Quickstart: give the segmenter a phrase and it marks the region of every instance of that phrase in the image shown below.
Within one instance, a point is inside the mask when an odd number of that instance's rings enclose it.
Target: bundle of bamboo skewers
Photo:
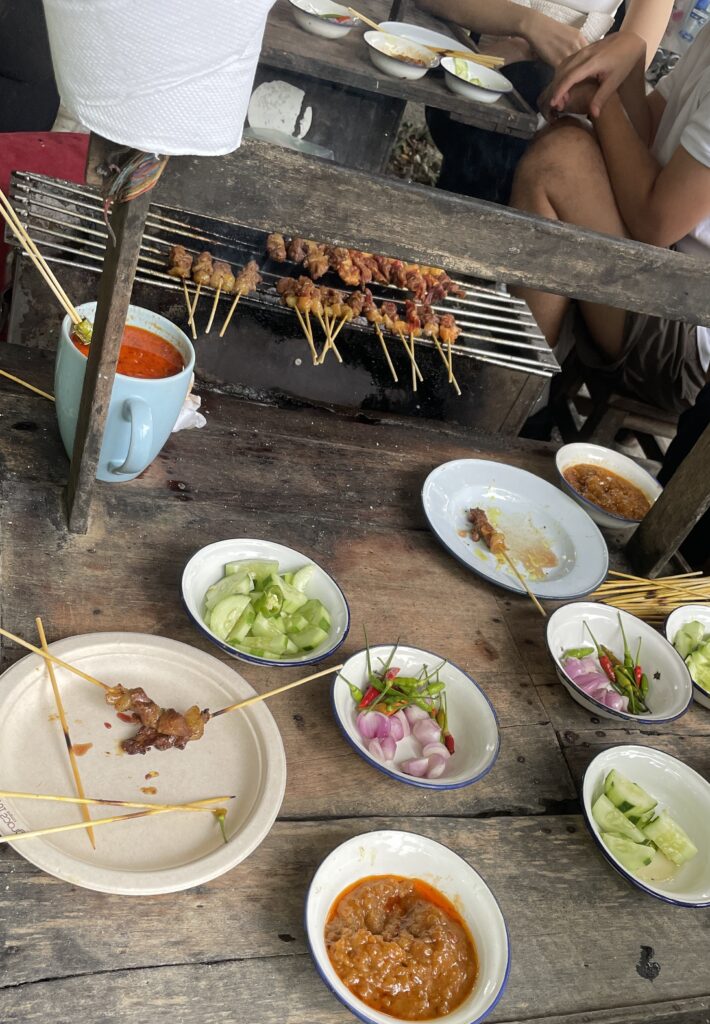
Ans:
[[[654,579],[646,579],[611,570],[609,579],[590,595],[589,600],[601,602],[628,612],[650,623],[659,624],[674,610],[688,604],[705,604],[710,606],[710,577],[705,576],[699,571]]]

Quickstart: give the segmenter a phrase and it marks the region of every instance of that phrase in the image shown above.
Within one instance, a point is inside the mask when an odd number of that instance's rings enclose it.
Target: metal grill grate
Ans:
[[[256,293],[244,298],[244,302],[285,312],[274,287],[278,278],[286,274],[298,275],[299,269],[293,264],[274,264],[265,253],[266,234],[240,225],[222,223],[170,208],[152,204],[147,220],[136,277],[140,282],[182,293],[182,285],[166,273],[168,250],[173,244],[181,244],[194,253],[204,248],[239,269],[250,259],[258,261],[264,281]],[[15,208],[47,262],[67,265],[97,274],[101,271],[107,236],[100,193],[92,188],[24,172],[14,172],[10,191]],[[434,306],[435,311],[452,313],[463,330],[453,351],[457,355],[549,378],[561,369],[523,300],[511,296],[503,285],[480,281],[455,279],[466,291],[465,299],[448,296],[444,304]],[[402,304],[406,293],[393,287],[370,285],[376,300],[386,298]],[[351,321],[350,329],[372,331],[366,321]],[[414,340],[418,346],[433,347],[433,340],[423,337]],[[232,296],[220,296],[225,315]],[[201,294],[211,298],[215,290],[204,286]],[[7,239],[15,245],[14,235]]]

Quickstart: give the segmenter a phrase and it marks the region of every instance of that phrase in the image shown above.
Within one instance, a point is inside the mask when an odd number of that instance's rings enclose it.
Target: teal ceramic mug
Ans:
[[[138,378],[116,373],[96,477],[109,483],[134,479],[153,461],[169,437],[188,393],[195,361],[194,349],[186,335],[175,325],[165,318],[151,311],[130,305],[126,323],[148,330],[170,342],[180,353],[184,368],[176,375],[155,379]],[[73,343],[70,336],[72,325],[68,315],[62,323],[55,367],[55,402],[59,428],[64,446],[71,459],[87,359]],[[78,313],[93,323],[97,303],[91,302],[78,307]]]

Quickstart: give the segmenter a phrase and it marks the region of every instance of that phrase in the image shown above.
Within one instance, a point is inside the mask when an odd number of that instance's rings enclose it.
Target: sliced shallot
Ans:
[[[372,756],[383,762],[389,762],[393,760],[396,752],[396,741],[390,736],[381,739],[373,738],[368,745],[368,750]]]
[[[421,778],[425,776],[429,768],[429,758],[413,758],[401,763],[399,767],[403,772],[412,776]]]
[[[441,756],[446,760],[450,759],[451,754],[444,744],[440,742],[433,742],[423,746],[422,753],[422,757],[430,757],[433,755]]]
[[[428,769],[426,773],[426,779],[437,779],[442,775],[446,767],[446,760],[438,754],[432,754],[428,760]]]
[[[383,713],[376,711],[367,712],[363,711],[357,716],[357,726],[359,731],[363,738],[368,739],[376,738],[381,739],[390,735],[391,732],[389,719]]]
[[[423,745],[441,741],[441,729],[437,721],[428,716],[416,722],[412,729],[412,733],[417,740]]]
[[[402,724],[403,734],[401,738],[407,738],[411,733],[411,728],[410,723],[403,709],[401,709],[392,716],[390,720],[393,723],[396,719]],[[394,730],[391,734],[394,735]]]
[[[430,716],[426,711],[414,704],[409,704],[403,711],[412,727],[419,720],[429,718]]]

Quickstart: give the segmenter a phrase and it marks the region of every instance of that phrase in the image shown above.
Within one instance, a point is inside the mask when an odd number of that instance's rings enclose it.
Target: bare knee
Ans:
[[[588,169],[591,162],[603,159],[597,141],[589,129],[578,121],[570,118],[562,118],[540,132],[533,141],[518,166],[516,173],[516,182],[532,182],[542,180],[549,180],[549,174],[554,173],[557,178],[570,176],[578,180],[582,168]]]

